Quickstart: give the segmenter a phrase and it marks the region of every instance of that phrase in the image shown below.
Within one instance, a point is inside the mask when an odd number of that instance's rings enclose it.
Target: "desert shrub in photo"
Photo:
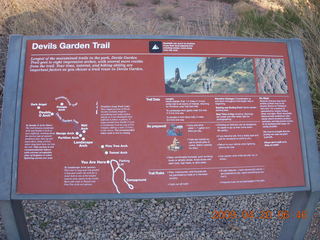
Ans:
[[[139,5],[135,2],[136,1],[131,0],[129,0],[125,2],[124,5],[130,7],[135,7]]]
[[[221,2],[230,3],[228,4],[233,4],[239,2],[239,0],[218,0]],[[216,0],[206,0],[212,2]]]
[[[240,1],[238,0],[220,0],[220,1],[231,4],[234,4]]]
[[[175,10],[174,6],[170,5],[162,5],[158,6],[155,10],[156,15],[161,18],[165,20],[167,20],[171,21],[175,19],[174,14],[175,16]]]
[[[151,3],[155,5],[162,3],[161,2],[161,0],[151,0]]]
[[[233,9],[237,14],[241,16],[242,15],[246,13],[247,12],[251,11],[256,10],[256,7],[253,5],[243,1],[239,1],[241,2],[238,2],[234,4],[233,5]]]
[[[58,0],[53,0],[44,2],[39,0],[31,0],[27,1],[21,0],[14,0],[9,2],[6,0],[0,0],[0,4],[4,5],[4,10],[1,15],[0,20],[2,32],[5,34],[17,33],[26,35],[63,34],[140,34],[148,33],[149,29],[147,20],[143,25],[138,21],[133,11],[127,8],[121,7],[117,1],[92,0],[88,1],[82,0],[70,0],[66,1]]]
[[[199,19],[197,23],[197,30],[199,35],[208,36],[235,36],[234,26],[234,22],[230,20],[230,11],[232,14],[232,7],[219,2],[214,2],[209,5],[209,6],[205,13],[206,18],[202,19]]]

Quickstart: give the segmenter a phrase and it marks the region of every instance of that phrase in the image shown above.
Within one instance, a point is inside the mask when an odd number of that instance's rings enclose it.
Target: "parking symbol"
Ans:
[[[150,41],[149,44],[149,52],[152,53],[161,53],[162,51],[162,42],[160,41]]]

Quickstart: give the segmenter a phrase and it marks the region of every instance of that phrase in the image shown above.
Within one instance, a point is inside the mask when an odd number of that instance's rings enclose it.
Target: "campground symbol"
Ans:
[[[160,41],[150,41],[149,44],[149,52],[152,53],[162,53],[162,42]]]

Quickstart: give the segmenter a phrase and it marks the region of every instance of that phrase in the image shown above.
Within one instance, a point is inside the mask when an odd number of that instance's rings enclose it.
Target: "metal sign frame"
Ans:
[[[155,36],[100,36],[91,35],[89,36],[33,36],[11,35],[10,38],[6,71],[4,98],[0,137],[0,203],[3,215],[8,216],[7,210],[11,208],[11,221],[13,216],[21,214],[21,204],[19,200],[28,199],[116,199],[149,198],[184,197],[201,196],[234,195],[241,194],[251,194],[281,192],[298,192],[293,199],[293,206],[309,206],[314,207],[320,195],[320,165],[312,107],[302,45],[300,39],[268,39],[246,38],[209,37]],[[154,39],[158,40],[167,39],[179,40],[183,39],[190,40],[216,40],[231,41],[274,42],[287,43],[290,62],[297,114],[299,127],[306,186],[302,187],[292,187],[215,191],[189,192],[155,193],[102,194],[17,194],[16,192],[19,139],[20,120],[26,48],[26,44],[27,40],[40,40],[43,39],[117,39]],[[289,228],[300,223],[287,221]],[[283,230],[282,234],[288,236],[288,231]],[[10,230],[10,225],[5,227]],[[13,233],[18,231],[11,230]],[[20,226],[15,228],[19,230]]]

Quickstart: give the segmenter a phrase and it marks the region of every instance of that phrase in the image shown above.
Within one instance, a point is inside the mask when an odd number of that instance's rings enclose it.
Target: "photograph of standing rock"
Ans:
[[[195,94],[222,93],[256,93],[255,83],[253,69],[253,59],[249,58],[217,57],[164,57],[165,79],[165,87],[166,93],[191,93]]]

